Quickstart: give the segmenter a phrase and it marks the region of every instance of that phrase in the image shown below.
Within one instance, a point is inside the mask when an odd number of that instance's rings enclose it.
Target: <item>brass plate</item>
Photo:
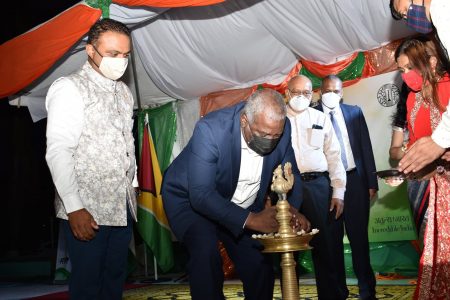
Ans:
[[[255,238],[259,241],[264,245],[264,250],[261,251],[267,253],[280,252],[290,252],[295,251],[312,249],[313,248],[309,245],[309,241],[313,238],[314,235],[310,234],[306,235],[290,237],[259,238]]]

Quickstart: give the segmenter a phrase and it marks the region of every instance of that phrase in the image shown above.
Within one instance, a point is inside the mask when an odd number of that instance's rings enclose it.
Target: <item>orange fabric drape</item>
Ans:
[[[92,8],[86,5],[79,4],[65,11],[59,15],[35,29],[6,42],[0,46],[0,98],[11,95],[21,90],[26,87],[45,72],[77,42],[101,16],[101,10]]]
[[[211,93],[200,98],[200,116],[202,117],[208,113],[212,111],[231,106],[240,102],[244,100],[252,94],[256,90],[256,86],[252,87],[246,88],[241,89],[227,90],[215,92]]]
[[[369,76],[377,75],[393,71],[397,69],[397,66],[395,60],[395,52],[398,47],[403,40],[404,39],[400,39],[392,42],[386,45],[376,49],[371,50],[366,52],[366,64],[370,65],[373,75]]]
[[[379,48],[364,52],[365,60],[365,64],[362,71],[361,77],[343,82],[343,86],[347,87],[355,84],[362,79],[392,71],[396,69],[396,64],[394,58],[394,52],[402,40],[397,40]],[[301,60],[293,67],[281,84],[275,85],[264,83],[259,86],[266,88],[271,88],[283,94],[287,86],[287,83],[291,78],[299,73],[302,67],[306,67],[310,72],[319,77],[323,77],[329,74],[337,74],[350,65],[357,56],[359,52],[356,52],[346,59],[330,65],[322,65],[311,61]],[[214,92],[202,97],[201,98],[201,114],[202,116],[211,111],[215,110],[235,104],[248,97],[258,86],[251,88]]]
[[[346,59],[340,61],[336,63],[328,65],[323,65],[312,61],[302,60],[301,61],[304,67],[309,71],[315,75],[321,78],[322,78],[330,74],[337,74],[349,66],[358,55],[358,52],[356,52]]]
[[[203,116],[212,111],[231,106],[240,102],[244,100],[250,96],[258,87],[256,84],[255,86],[247,88],[220,91],[211,93],[200,98],[200,116]],[[282,83],[277,85],[273,85],[265,83],[261,85],[264,88],[268,88],[273,89],[283,94],[287,86],[287,82],[294,76],[298,74],[302,66],[302,65],[299,61],[291,70]]]
[[[139,6],[162,7],[169,7],[167,8],[176,7],[199,6],[205,6],[220,3],[226,0],[113,0],[114,3],[127,6]]]

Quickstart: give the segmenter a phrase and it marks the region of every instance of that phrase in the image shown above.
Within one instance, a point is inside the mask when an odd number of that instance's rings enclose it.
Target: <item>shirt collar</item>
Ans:
[[[309,114],[309,109],[313,109],[310,107],[308,107],[303,110],[304,111],[299,112],[295,111],[291,108],[288,105],[287,108],[287,114],[288,118],[294,118],[298,116],[308,112]]]
[[[336,115],[340,115],[341,113],[340,105],[339,105],[332,109],[329,108],[322,103],[323,112],[327,115],[329,115],[331,111],[334,111],[335,116]]]

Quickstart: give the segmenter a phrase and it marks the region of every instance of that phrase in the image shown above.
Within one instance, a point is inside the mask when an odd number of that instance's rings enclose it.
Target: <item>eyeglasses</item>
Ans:
[[[293,96],[298,96],[302,95],[306,97],[310,97],[312,95],[312,91],[306,90],[292,90],[288,89],[289,93]]]

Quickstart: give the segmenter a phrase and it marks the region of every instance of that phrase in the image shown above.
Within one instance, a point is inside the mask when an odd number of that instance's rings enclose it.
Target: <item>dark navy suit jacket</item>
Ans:
[[[288,118],[286,121],[283,134],[275,149],[269,154],[264,156],[260,187],[255,203],[247,209],[242,208],[231,201],[236,188],[240,170],[241,152],[241,138],[240,115],[244,102],[234,106],[216,111],[208,114],[197,123],[192,136],[188,144],[165,172],[162,188],[163,203],[171,228],[180,241],[188,228],[200,215],[220,224],[232,232],[236,237],[242,233],[245,221],[250,211],[263,211],[265,194],[269,191],[274,169],[281,163],[291,162],[295,180],[294,185],[288,196],[289,202],[298,209],[301,203],[301,185],[300,174],[296,164],[294,153],[291,143],[291,128]]]
[[[367,125],[362,111],[360,107],[341,103],[340,107],[342,111],[347,129],[350,143],[356,166],[357,171],[361,178],[366,189],[374,189],[378,190],[378,184],[376,174],[375,175],[376,169],[370,137]],[[315,108],[323,112],[322,103],[315,107]]]

